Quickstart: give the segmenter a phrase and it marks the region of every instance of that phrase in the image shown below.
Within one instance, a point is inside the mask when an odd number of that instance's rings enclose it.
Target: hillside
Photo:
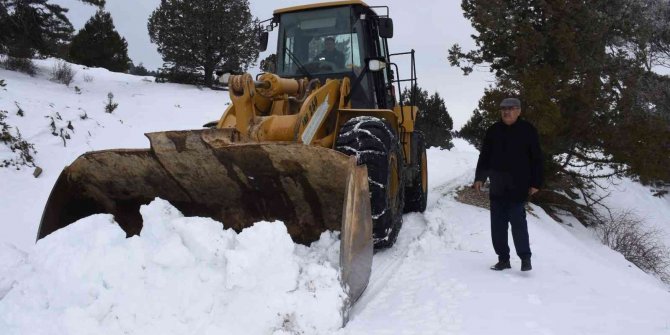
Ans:
[[[61,170],[78,156],[86,151],[116,148],[144,148],[150,146],[145,132],[200,128],[204,123],[218,119],[225,109],[229,100],[226,92],[217,92],[184,85],[154,83],[152,77],[142,77],[110,72],[104,69],[72,65],[76,72],[74,80],[69,86],[50,81],[50,73],[57,60],[35,60],[40,72],[35,78],[20,73],[0,69],[0,78],[5,80],[6,86],[0,93],[0,109],[8,112],[7,122],[19,130],[23,138],[34,145],[37,152],[34,163],[45,171],[38,179],[32,176],[33,168],[26,168],[19,171],[11,169],[0,169],[0,177],[3,181],[1,216],[4,222],[0,242],[10,243],[22,248],[27,248],[33,244],[44,204],[55,181]],[[119,105],[111,114],[104,112],[110,91],[114,96],[112,101]],[[0,159],[11,155],[5,146],[0,146]],[[16,114],[19,108],[23,111],[23,117]]]
[[[35,179],[32,168],[0,170],[0,322],[0,334],[482,334],[670,334],[670,287],[629,263],[621,255],[600,244],[592,232],[575,221],[556,222],[534,205],[528,216],[534,270],[528,273],[519,272],[519,260],[513,254],[511,270],[496,273],[487,269],[496,259],[490,243],[488,210],[456,202],[457,189],[472,182],[478,151],[460,139],[451,151],[432,149],[428,151],[429,199],[427,212],[407,214],[395,247],[375,254],[371,281],[365,293],[350,312],[348,324],[343,329],[339,323],[344,296],[337,282],[338,244],[337,233],[326,233],[309,248],[292,243],[282,222],[260,223],[239,233],[223,231],[210,219],[184,217],[167,202],[157,200],[142,209],[145,228],[141,237],[126,239],[109,214],[89,217],[33,244],[43,205],[61,169],[85,151],[112,148],[137,148],[149,146],[142,134],[149,131],[199,128],[205,122],[218,118],[228,100],[227,94],[189,86],[154,83],[149,79],[76,66],[77,74],[70,87],[49,81],[49,72],[55,60],[37,61],[41,72],[36,78],[0,69],[6,86],[0,93],[0,110],[8,110],[8,123],[18,128],[25,139],[36,146],[35,162],[45,171]],[[611,186],[610,206],[622,209],[637,209],[649,224],[669,232],[670,198],[654,198],[647,189],[630,180],[623,180]],[[109,91],[119,106],[112,114],[103,112]],[[12,154],[0,145],[0,159]],[[52,117],[57,135],[52,135]],[[25,116],[18,116],[18,104]],[[61,129],[71,138],[64,140]]]

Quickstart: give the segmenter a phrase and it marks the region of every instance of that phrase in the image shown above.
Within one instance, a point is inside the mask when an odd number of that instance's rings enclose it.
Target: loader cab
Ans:
[[[392,73],[389,67],[379,68],[379,64],[388,64],[388,49],[386,38],[390,37],[388,28],[390,19],[380,17],[363,2],[354,0],[294,7],[276,10],[269,30],[278,27],[277,58],[275,69],[277,75],[286,78],[300,78],[319,79],[323,85],[327,79],[341,79],[348,76],[352,86],[351,103],[353,108],[392,108],[396,103],[392,88]],[[377,61],[373,67],[369,66],[371,60]]]

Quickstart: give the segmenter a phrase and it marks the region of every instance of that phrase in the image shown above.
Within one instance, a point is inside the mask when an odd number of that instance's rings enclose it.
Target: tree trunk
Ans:
[[[206,87],[212,87],[213,82],[213,78],[214,66],[212,65],[205,65],[204,70],[205,79],[204,77],[204,83]]]

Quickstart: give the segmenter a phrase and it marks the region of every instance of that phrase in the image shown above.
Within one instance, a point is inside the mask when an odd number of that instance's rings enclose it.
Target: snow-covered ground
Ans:
[[[73,64],[76,73],[74,80],[69,87],[49,80],[51,71],[56,59],[35,60],[40,72],[34,79],[24,74],[0,69],[0,79],[5,79],[6,87],[0,89],[0,109],[8,112],[7,123],[19,129],[23,138],[34,144],[37,151],[36,164],[45,171],[38,179],[32,176],[32,168],[19,171],[11,169],[0,169],[2,184],[0,212],[2,231],[0,242],[10,243],[24,249],[34,244],[42,209],[54,183],[63,168],[81,154],[87,151],[115,148],[146,148],[150,143],[143,133],[156,131],[200,128],[204,123],[219,119],[229,101],[227,92],[215,91],[184,85],[153,83],[153,77],[142,77],[112,72],[98,68],[86,68]],[[119,106],[110,114],[104,112],[110,91],[114,95],[113,100]],[[0,144],[0,160],[8,154],[9,149]],[[61,131],[71,138],[64,141],[60,135]],[[52,135],[51,121],[54,122],[56,136]],[[23,117],[16,114],[20,106],[24,113]],[[73,130],[68,128],[68,122],[72,125]]]
[[[149,146],[142,133],[157,130],[197,128],[220,115],[228,99],[224,93],[171,84],[156,84],[143,78],[78,67],[76,80],[69,87],[48,81],[48,72],[54,60],[38,61],[43,73],[34,78],[0,69],[0,77],[8,85],[0,93],[0,109],[9,111],[9,123],[19,128],[23,136],[37,147],[36,163],[46,171],[35,179],[31,170],[0,169],[0,334],[498,334],[670,334],[670,291],[666,285],[632,265],[619,254],[600,244],[589,230],[578,224],[558,224],[536,206],[528,216],[534,270],[520,273],[518,259],[512,257],[513,269],[496,273],[487,268],[497,260],[490,243],[488,211],[454,201],[455,189],[472,181],[478,151],[459,139],[452,151],[429,150],[429,201],[426,213],[405,215],[403,228],[394,247],[374,255],[371,283],[351,311],[348,325],[338,330],[344,295],[337,282],[338,234],[327,233],[309,248],[292,243],[282,223],[260,223],[239,233],[223,231],[210,219],[184,217],[166,202],[158,200],[142,209],[145,226],[142,235],[127,239],[107,214],[87,218],[33,244],[44,202],[61,169],[84,151],[108,148]],[[635,210],[652,225],[670,232],[670,199],[653,197],[647,189],[627,179],[613,186],[610,206]],[[59,129],[74,125],[64,148],[61,137],[50,134],[51,116]],[[104,114],[104,103],[110,90],[119,106],[113,114]],[[26,115],[16,116],[17,103]],[[0,145],[0,155],[9,154]]]

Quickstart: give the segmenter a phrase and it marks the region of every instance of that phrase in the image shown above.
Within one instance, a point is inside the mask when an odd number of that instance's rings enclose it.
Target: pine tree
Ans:
[[[458,137],[463,138],[476,147],[481,150],[486,131],[493,123],[488,120],[484,114],[479,109],[475,109],[472,116],[466,123],[458,132]]]
[[[147,76],[151,75],[149,71],[144,66],[142,62],[141,62],[136,67],[131,61],[129,68],[129,74],[140,76]]]
[[[491,121],[499,118],[499,101],[506,96],[516,96],[522,99],[522,115],[538,127],[546,157],[558,159],[548,161],[546,175],[550,181],[562,176],[568,176],[583,181],[612,174],[589,172],[608,165],[613,175],[630,173],[645,180],[670,180],[667,167],[670,163],[667,146],[669,123],[658,116],[664,113],[662,94],[649,95],[663,86],[661,77],[650,75],[652,67],[670,63],[670,27],[667,23],[670,13],[670,4],[664,0],[617,1],[599,0],[590,1],[570,0],[545,1],[525,0],[463,0],[462,5],[465,15],[477,30],[475,50],[464,52],[457,44],[450,49],[448,61],[468,74],[476,66],[487,65],[496,77],[495,85],[481,98],[478,110],[462,133],[476,134],[485,125],[478,119]],[[576,172],[576,166],[582,166],[581,172]]]
[[[74,37],[70,46],[69,56],[72,61],[81,64],[88,66],[105,68],[111,71],[122,72],[128,71],[131,62],[128,56],[126,40],[119,35],[115,28],[110,14],[101,10],[97,12]]]
[[[275,53],[269,55],[260,62],[260,69],[265,72],[269,72],[273,73],[276,72],[276,67],[277,57]]]
[[[31,58],[37,53],[44,55],[53,55],[59,46],[69,42],[73,29],[71,24],[65,15],[68,10],[58,5],[48,3],[47,0],[0,0],[0,52],[6,53],[12,57]]]
[[[453,147],[451,130],[453,129],[453,121],[447,110],[444,99],[436,92],[431,95],[426,91],[415,85],[411,92],[407,87],[403,92],[401,98],[404,105],[412,105],[413,103],[418,107],[419,113],[415,121],[415,129],[424,133],[427,147],[436,146],[445,149],[450,149]]]
[[[244,71],[258,58],[258,45],[256,23],[249,10],[249,2],[244,0],[164,0],[149,18],[148,28],[151,41],[157,45],[165,63],[164,68],[166,73],[175,73],[184,71],[189,75],[196,72],[204,74],[204,85],[211,86],[215,69],[236,72]]]
[[[101,8],[104,8],[106,1],[104,0],[79,0],[85,3],[97,6]]]

